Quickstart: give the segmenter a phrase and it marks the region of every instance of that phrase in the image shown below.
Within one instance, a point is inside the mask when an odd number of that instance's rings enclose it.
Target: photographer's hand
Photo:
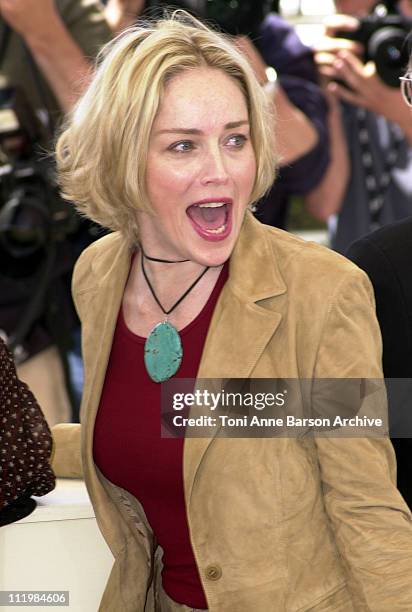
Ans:
[[[318,141],[318,134],[312,123],[305,114],[290,101],[282,87],[277,83],[272,99],[275,109],[275,115],[276,119],[274,132],[277,151],[279,155],[281,165],[289,164],[303,156],[315,147]],[[239,49],[248,60],[262,86],[267,82],[266,70],[268,66],[248,36],[236,36],[235,43]]]
[[[337,31],[353,31],[357,29],[359,25],[359,21],[355,18],[348,15],[333,15],[324,20],[324,24],[325,30],[324,35],[313,47],[315,60],[324,85],[326,86],[330,79],[335,77],[335,73],[333,65],[337,58],[337,56],[340,52],[347,51],[359,57],[363,56],[363,46],[358,42],[343,38],[336,38]]]
[[[364,65],[354,54],[344,51],[337,56],[333,66],[334,77],[347,84],[347,87],[332,80],[328,86],[330,92],[349,103],[366,109],[384,117],[389,120],[396,123],[401,127],[409,141],[412,143],[412,123],[409,108],[405,105],[399,88],[392,88],[383,83],[377,74],[375,65],[372,61]]]
[[[85,86],[90,69],[90,64],[84,56],[80,48],[70,34],[56,9],[54,0],[0,0],[0,12],[5,21],[17,32],[23,37],[36,62],[50,86],[64,111],[69,110]]]

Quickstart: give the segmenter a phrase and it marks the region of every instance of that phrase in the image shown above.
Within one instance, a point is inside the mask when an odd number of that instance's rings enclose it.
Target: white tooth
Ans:
[[[210,203],[199,204],[198,207],[203,208],[216,208],[221,207],[225,205],[225,203],[219,202],[208,202]]]
[[[209,229],[208,231],[211,233],[215,234],[219,234],[223,232],[225,230],[226,226],[225,224],[215,229]]]

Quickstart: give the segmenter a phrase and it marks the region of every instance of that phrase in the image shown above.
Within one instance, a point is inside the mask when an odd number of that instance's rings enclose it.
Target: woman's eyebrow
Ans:
[[[171,128],[169,129],[163,129],[156,132],[155,135],[170,133],[191,134],[195,135],[199,135],[203,134],[202,130],[194,128]],[[224,130],[230,129],[234,129],[243,125],[248,125],[250,121],[246,120],[239,120],[241,121],[230,122],[224,125]]]

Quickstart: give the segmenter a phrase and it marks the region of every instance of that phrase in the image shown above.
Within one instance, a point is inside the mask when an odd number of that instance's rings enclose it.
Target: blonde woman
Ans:
[[[380,340],[370,285],[365,275],[349,261],[314,244],[308,244],[280,230],[263,226],[247,210],[269,187],[274,178],[273,144],[269,136],[265,97],[244,57],[223,37],[180,13],[169,19],[127,31],[106,49],[92,83],[71,117],[57,147],[61,186],[66,197],[76,202],[81,212],[114,231],[85,250],[77,264],[73,282],[75,299],[82,322],[86,379],[82,407],[82,451],[84,475],[100,528],[116,559],[101,604],[101,610],[117,612],[209,610],[213,612],[412,610],[412,517],[395,487],[395,468],[392,447],[386,438],[163,439],[160,435],[160,383],[173,378],[381,377]]]

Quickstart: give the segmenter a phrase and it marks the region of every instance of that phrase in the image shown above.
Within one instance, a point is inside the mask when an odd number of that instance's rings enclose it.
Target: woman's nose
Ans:
[[[204,163],[202,168],[201,181],[202,184],[218,184],[216,185],[226,184],[228,180],[228,172],[222,151],[219,149],[208,151],[204,159]]]

